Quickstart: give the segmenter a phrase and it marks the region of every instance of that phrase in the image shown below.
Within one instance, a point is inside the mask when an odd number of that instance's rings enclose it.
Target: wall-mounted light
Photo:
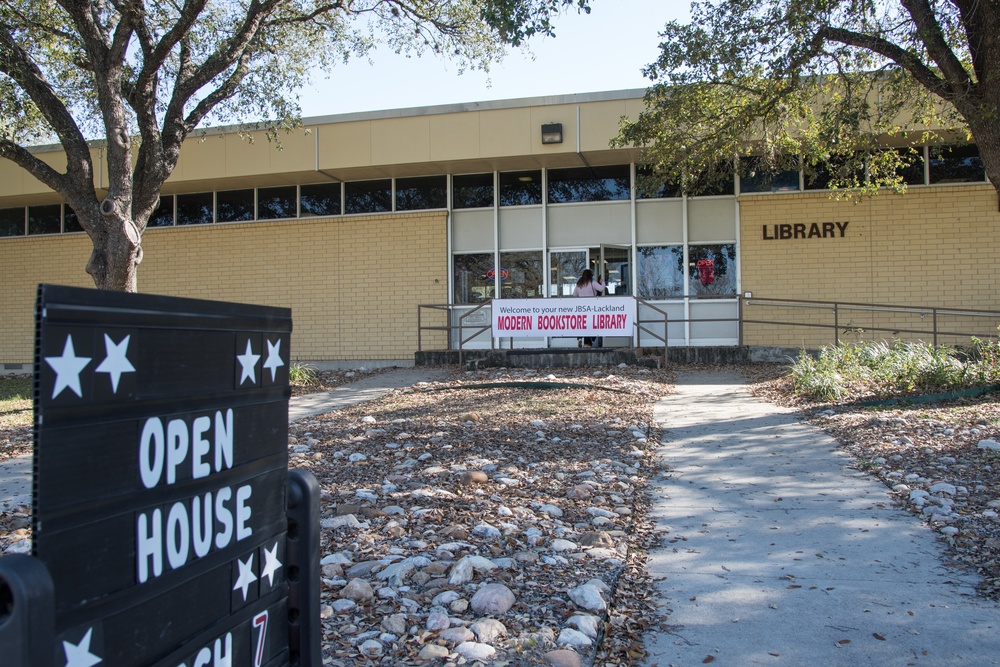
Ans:
[[[542,124],[541,131],[542,144],[555,144],[562,143],[563,139],[562,128],[562,123],[550,123],[548,124]]]

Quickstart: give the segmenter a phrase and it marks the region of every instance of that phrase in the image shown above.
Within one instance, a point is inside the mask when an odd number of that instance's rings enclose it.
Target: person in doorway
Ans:
[[[574,297],[595,297],[604,293],[606,288],[599,278],[595,279],[591,269],[584,270],[575,287],[573,293]],[[582,340],[582,346],[587,347],[593,347],[596,341],[597,348],[602,346],[602,339],[598,337],[584,337]]]

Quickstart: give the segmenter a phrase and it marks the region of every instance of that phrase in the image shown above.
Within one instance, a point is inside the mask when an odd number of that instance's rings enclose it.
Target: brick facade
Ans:
[[[145,258],[139,269],[139,289],[143,292],[286,307],[293,309],[292,356],[302,360],[412,360],[417,346],[417,304],[446,304],[448,276],[446,212],[431,212],[147,229],[143,241]],[[84,269],[92,246],[84,234],[3,239],[5,287],[0,300],[0,363],[30,363],[33,357],[35,296],[38,282],[93,287]],[[444,338],[425,342],[442,349]]]

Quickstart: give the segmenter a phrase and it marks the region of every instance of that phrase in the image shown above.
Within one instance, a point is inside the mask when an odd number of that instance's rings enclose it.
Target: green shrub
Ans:
[[[318,379],[318,375],[316,369],[310,365],[299,362],[293,362],[289,368],[289,383],[299,385],[308,385],[316,383]]]
[[[863,343],[846,343],[822,349],[816,360],[803,353],[790,369],[796,394],[810,400],[827,401],[868,396],[882,398],[919,393],[931,393],[995,383],[1000,379],[1000,343],[974,340],[971,348],[959,350],[950,346],[936,346],[921,342],[897,341],[890,343],[879,341]]]

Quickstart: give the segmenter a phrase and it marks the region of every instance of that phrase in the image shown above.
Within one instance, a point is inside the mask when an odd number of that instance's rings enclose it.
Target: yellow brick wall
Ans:
[[[448,262],[446,240],[446,212],[429,212],[386,215],[149,229],[143,238],[144,260],[139,269],[139,291],[149,293],[286,307],[293,309],[292,357],[301,360],[412,360],[417,347],[417,305],[447,303]],[[0,239],[5,290],[0,298],[0,363],[27,363],[33,358],[35,292],[39,282],[93,287],[91,279],[84,271],[92,245],[84,235]],[[445,341],[424,338],[426,348],[444,348]]]
[[[858,203],[831,200],[825,192],[741,197],[740,201],[742,289],[755,297],[1000,310],[996,279],[1000,272],[1000,220],[996,192],[990,185],[914,188],[902,196],[886,193]],[[931,328],[930,317],[902,313],[891,316],[844,310],[838,315],[842,339],[855,340],[858,334],[842,335],[847,326],[869,330],[864,339],[891,336],[895,330]],[[748,324],[744,332],[744,344],[813,347],[834,342],[833,330]],[[763,227],[777,224],[816,223],[849,222],[844,238],[764,240]],[[748,307],[747,319],[772,320],[801,319],[804,311],[774,308],[761,304]],[[997,320],[943,318],[938,327],[967,331],[971,326],[984,333],[996,333]],[[832,310],[809,312],[811,322],[833,324]],[[930,339],[925,335],[900,333],[900,337]],[[968,338],[946,338],[938,342],[967,342]],[[890,330],[879,335],[870,332],[876,327]]]

